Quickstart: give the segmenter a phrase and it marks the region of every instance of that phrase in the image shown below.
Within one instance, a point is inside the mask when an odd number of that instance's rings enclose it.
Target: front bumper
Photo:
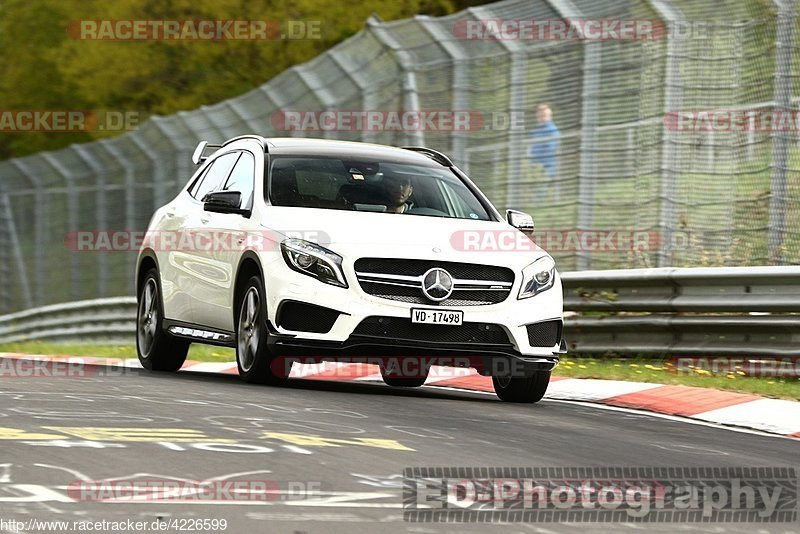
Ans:
[[[507,300],[497,304],[459,307],[413,304],[373,296],[363,291],[357,281],[351,262],[344,265],[345,275],[350,285],[349,289],[328,285],[291,270],[281,261],[272,262],[267,290],[270,325],[278,325],[278,310],[284,301],[297,301],[337,310],[340,314],[329,331],[323,333],[301,332],[274,326],[275,351],[297,353],[318,350],[343,357],[392,352],[396,355],[430,355],[434,350],[438,354],[463,356],[467,353],[492,359],[505,358],[551,368],[558,362],[558,354],[566,352],[566,345],[560,340],[550,347],[531,346],[526,325],[562,319],[563,311],[562,287],[559,277],[551,289],[529,299],[517,300],[520,281],[519,274]],[[508,338],[508,344],[490,344],[462,343],[449,339],[443,343],[414,340],[402,340],[354,335],[359,325],[368,317],[385,317],[410,320],[412,308],[427,308],[439,310],[462,310],[464,323],[481,323],[501,326]]]
[[[336,342],[320,340],[310,340],[278,333],[273,328],[268,341],[272,353],[286,362],[317,364],[326,361],[381,364],[390,359],[411,359],[431,365],[450,367],[475,368],[479,374],[490,376],[514,376],[527,375],[537,371],[551,371],[558,363],[558,353],[548,356],[531,357],[522,355],[510,345],[492,345],[475,343],[449,344],[431,342],[400,340],[362,336],[353,336],[343,342]],[[562,339],[559,349],[559,353],[566,352],[566,344]]]

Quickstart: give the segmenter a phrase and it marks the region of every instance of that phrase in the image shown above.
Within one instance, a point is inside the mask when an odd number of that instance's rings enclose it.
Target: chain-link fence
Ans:
[[[199,140],[219,141],[245,133],[336,138],[399,145],[425,145],[448,153],[499,206],[528,210],[548,238],[543,244],[558,259],[561,270],[655,266],[800,264],[800,150],[797,128],[762,126],[768,112],[790,111],[796,122],[800,92],[796,0],[508,0],[440,18],[421,17],[391,23],[369,20],[363,31],[306,64],[291,69],[244,96],[192,111],[151,119],[134,132],[114,138],[0,163],[0,312],[77,299],[132,294],[134,252],[75,252],[64,244],[67,233],[82,230],[143,230],[154,208],[166,203],[192,174],[190,154]],[[424,129],[370,129],[339,131],[279,131],[274,117],[283,110],[462,110],[481,117],[481,127],[447,131]],[[562,21],[569,19],[578,37],[464,34],[463,29],[477,20],[484,31],[504,21]],[[588,21],[653,21],[652,38],[623,39],[585,34]],[[608,246],[614,234],[641,230],[649,236],[645,247],[601,246],[587,236],[604,235]],[[746,117],[737,127],[707,127],[696,120],[705,109]],[[537,122],[537,108],[543,104],[553,111],[549,130]]]

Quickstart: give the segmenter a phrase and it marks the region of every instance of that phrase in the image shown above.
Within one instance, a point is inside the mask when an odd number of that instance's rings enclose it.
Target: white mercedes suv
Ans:
[[[372,144],[296,138],[269,139],[247,134],[215,146],[201,141],[192,159],[199,168],[176,197],[154,213],[137,260],[137,350],[142,365],[149,370],[176,371],[183,365],[191,341],[235,347],[240,377],[251,382],[281,384],[295,362],[316,363],[327,360],[377,363],[387,385],[418,386],[425,382],[431,366],[474,367],[482,375],[492,376],[496,394],[505,401],[536,402],[545,394],[552,370],[567,347],[562,339],[563,307],[561,282],[552,258],[523,235],[533,229],[533,219],[524,213],[508,209],[505,219],[469,179],[444,154],[421,147],[397,148]]]

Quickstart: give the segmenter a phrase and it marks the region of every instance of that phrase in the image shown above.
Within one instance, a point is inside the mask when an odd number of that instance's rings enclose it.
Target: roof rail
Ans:
[[[426,147],[412,146],[405,146],[401,149],[409,150],[421,153],[425,155],[444,166],[449,167],[453,167],[454,165],[452,161],[444,154],[440,152]]]
[[[206,141],[200,141],[197,146],[192,156],[192,162],[197,166],[209,157],[203,153],[208,149],[217,150],[231,143],[244,139],[251,139],[257,141],[261,145],[264,152],[268,152],[265,140],[260,136],[249,134],[251,135],[243,135],[231,138],[221,144],[211,144]]]

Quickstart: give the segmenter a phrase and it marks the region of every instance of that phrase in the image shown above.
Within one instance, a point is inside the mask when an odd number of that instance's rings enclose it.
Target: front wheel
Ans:
[[[163,305],[160,294],[157,270],[153,268],[147,272],[138,297],[137,326],[137,354],[140,362],[145,369],[157,371],[176,371],[180,369],[185,361],[189,348],[190,342],[174,337],[163,329]]]
[[[269,349],[265,297],[262,280],[255,276],[250,278],[244,288],[240,301],[237,325],[237,363],[240,377],[247,382],[274,385],[279,385],[285,382],[288,377],[288,369],[285,373],[279,368],[279,363]]]
[[[492,376],[493,383],[496,394],[502,400],[507,402],[526,403],[535,403],[542,399],[548,387],[551,374],[551,371],[537,371],[529,376],[518,377],[502,376]]]

